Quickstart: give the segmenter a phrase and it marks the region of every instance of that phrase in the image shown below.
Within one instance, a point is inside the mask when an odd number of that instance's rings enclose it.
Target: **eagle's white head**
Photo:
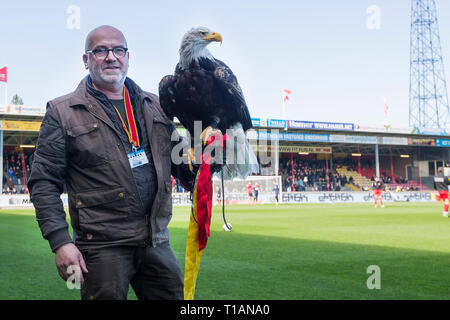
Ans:
[[[182,38],[181,45],[179,50],[180,56],[180,67],[183,69],[187,69],[192,61],[196,61],[200,58],[205,58],[213,60],[214,58],[210,52],[206,48],[208,44],[215,41],[222,43],[222,37],[219,33],[213,32],[209,29],[205,27],[191,28]]]

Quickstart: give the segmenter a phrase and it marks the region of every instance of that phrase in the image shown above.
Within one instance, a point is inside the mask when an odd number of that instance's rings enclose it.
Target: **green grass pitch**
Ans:
[[[450,299],[450,218],[442,217],[442,203],[388,203],[385,208],[374,208],[372,204],[333,204],[267,205],[253,206],[239,205],[226,207],[227,219],[233,226],[232,232],[223,232],[221,206],[214,207],[211,229],[211,236],[204,252],[196,288],[195,299],[256,299]],[[54,262],[54,256],[47,243],[41,236],[32,210],[0,210],[0,299],[80,299],[79,290],[68,290],[65,282],[59,278]],[[189,207],[176,207],[170,227],[172,246],[183,270],[189,213]],[[366,269],[373,264],[380,268],[380,289],[368,289],[367,280],[371,275]],[[130,288],[129,300],[137,298]]]

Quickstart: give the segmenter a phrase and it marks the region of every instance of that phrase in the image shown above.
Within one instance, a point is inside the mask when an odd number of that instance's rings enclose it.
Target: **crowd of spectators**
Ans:
[[[420,191],[420,190],[419,186],[409,185],[407,186],[397,185],[394,189],[395,192],[412,191]]]
[[[290,160],[292,159],[281,158],[279,163],[280,165],[280,173],[282,177],[282,190],[287,192],[294,191],[340,191],[342,187],[348,183],[353,183],[353,178],[351,177],[341,176],[336,170],[328,170],[328,179],[327,176],[327,170],[324,160],[305,160],[298,158]]]
[[[338,168],[344,166],[350,171],[358,171],[358,167],[354,162],[347,160],[337,160],[333,162],[334,169],[328,169],[328,179],[327,176],[327,169],[324,160],[308,160],[297,158],[292,159],[288,158],[280,158],[280,173],[282,177],[282,190],[286,192],[295,191],[341,191],[342,187],[349,184],[362,191],[369,191],[371,186],[361,186],[353,181],[353,177],[341,176],[334,168]],[[416,185],[409,185],[408,180],[400,176],[394,176],[394,183],[391,175],[383,171],[380,178],[383,181],[387,188],[392,187],[393,191],[418,191],[421,189]],[[360,169],[373,169],[373,165],[368,161],[361,161],[360,165]],[[374,181],[374,175],[369,180]],[[292,169],[292,163],[294,168]]]
[[[14,151],[5,151],[3,157],[3,187],[2,194],[28,194],[28,190],[27,188],[25,179],[29,177],[31,172],[32,154],[24,154],[23,159],[25,163],[24,167],[22,159],[22,154],[18,152]]]
[[[281,158],[279,164],[279,173],[282,178],[282,191],[286,192],[297,191],[341,191],[345,185],[349,184],[360,187],[354,183],[353,177],[342,176],[335,170],[328,170],[329,175],[327,180],[327,172],[326,165],[324,160],[308,160],[296,158],[291,162],[291,158]],[[332,163],[337,168],[345,165],[350,170],[358,171],[356,165],[350,161],[337,160]],[[178,179],[173,178],[172,183],[172,190],[174,193],[181,192],[187,192],[182,186]],[[270,165],[260,165],[261,175],[273,175],[273,169]],[[294,175],[292,175],[292,162],[294,166]],[[363,163],[364,167],[368,167],[370,163]]]
[[[336,170],[332,169],[328,170],[328,179],[326,166],[324,160],[309,160],[297,158],[291,159],[281,157],[279,164],[279,173],[282,177],[282,191],[286,192],[295,191],[339,191],[347,184],[355,185],[352,177],[341,176]],[[5,151],[3,159],[3,194],[29,194],[24,180],[29,177],[31,172],[32,154],[24,154],[25,167],[23,167],[22,154],[16,151]],[[347,166],[347,170],[358,170],[353,162],[339,160],[332,163],[337,168],[343,165]],[[172,183],[172,192],[187,192],[182,186],[178,179],[173,178]],[[273,174],[273,168],[269,165],[265,166],[261,166],[261,175],[269,175]],[[414,186],[396,186],[394,191],[416,191]],[[385,184],[392,184],[392,177],[384,172],[382,172],[381,179]],[[404,184],[408,183],[407,179],[400,176],[395,178],[395,184]],[[370,163],[363,163],[362,167],[370,167]],[[375,177],[371,177],[372,182]]]
[[[172,191],[173,193],[177,193],[188,192],[188,191],[184,189],[181,183],[178,178],[176,178],[172,177]]]
[[[387,174],[386,172],[382,172],[381,175],[380,179],[386,184],[390,184],[393,183],[392,178],[392,176]],[[402,177],[403,176],[395,176],[394,179],[396,184],[404,184],[408,183],[408,181],[407,179]],[[374,181],[376,177],[372,176],[370,181]]]

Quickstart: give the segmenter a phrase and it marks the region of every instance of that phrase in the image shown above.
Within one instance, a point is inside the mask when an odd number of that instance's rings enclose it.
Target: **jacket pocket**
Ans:
[[[154,217],[154,222],[153,229],[154,237],[161,237],[165,233],[168,226],[172,217],[172,197],[171,182],[167,181],[164,183],[164,187],[158,194],[157,202],[159,200],[160,204],[157,214]]]
[[[172,214],[172,185],[171,181],[166,181],[163,185],[163,190],[160,191],[159,195],[160,207],[159,211],[157,215],[163,217],[171,216]]]
[[[107,189],[95,189],[87,192],[77,193],[75,203],[78,212],[79,224],[84,240],[93,241],[117,241],[132,236],[133,232],[128,225],[128,214],[127,197],[123,187],[114,187]]]
[[[153,125],[154,127],[154,131],[152,132],[156,135],[156,139],[158,146],[158,151],[162,156],[167,157],[170,159],[171,145],[171,125],[162,122],[158,119],[154,119]]]
[[[155,119],[153,123],[152,138],[153,140],[151,145],[152,147],[152,151],[155,160],[154,164],[158,174],[159,175],[158,180],[161,181],[166,181],[171,180],[171,165],[172,167],[171,150],[172,145],[171,138],[171,126],[162,122],[157,119]],[[160,186],[161,189],[166,186]]]
[[[108,162],[107,145],[104,134],[102,135],[97,122],[75,126],[67,130],[67,134],[69,137],[69,155],[71,160],[81,168],[85,168],[98,166]]]

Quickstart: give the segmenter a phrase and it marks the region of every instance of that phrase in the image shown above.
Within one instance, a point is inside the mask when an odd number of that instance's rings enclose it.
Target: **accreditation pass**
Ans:
[[[128,154],[127,153],[128,158],[131,168],[135,168],[148,163],[148,159],[143,149],[139,150],[137,150]]]

